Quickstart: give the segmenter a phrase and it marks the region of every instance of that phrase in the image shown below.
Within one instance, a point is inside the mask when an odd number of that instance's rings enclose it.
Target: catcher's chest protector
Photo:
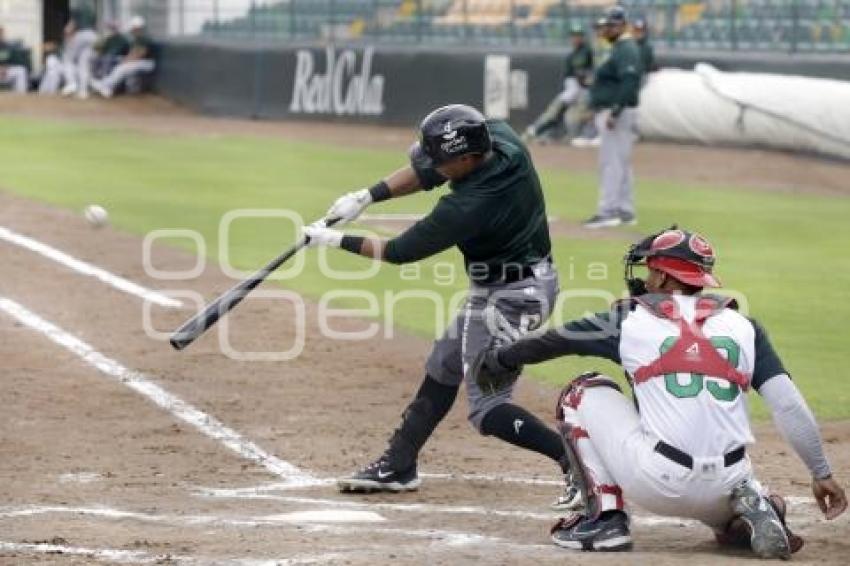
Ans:
[[[745,391],[749,386],[750,376],[737,370],[721,355],[701,330],[708,318],[719,313],[730,304],[731,299],[713,296],[700,297],[696,305],[694,321],[690,322],[684,319],[677,303],[672,297],[660,295],[648,295],[643,297],[638,297],[637,301],[654,315],[678,323],[680,335],[674,344],[658,358],[649,364],[638,368],[634,375],[634,384],[638,385],[658,376],[679,373],[699,374],[724,379],[739,386]]]

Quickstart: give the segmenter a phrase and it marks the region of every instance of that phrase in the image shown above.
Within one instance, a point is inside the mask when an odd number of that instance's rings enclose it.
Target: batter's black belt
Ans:
[[[693,469],[694,462],[692,456],[662,441],[658,441],[653,450],[670,460],[680,465],[689,469]],[[745,446],[741,446],[723,455],[724,467],[729,467],[739,462],[744,458],[746,453]]]
[[[487,285],[500,284],[509,284],[535,276],[534,267],[543,262],[551,264],[552,260],[551,256],[547,256],[541,261],[531,265],[526,265],[522,266],[511,264],[492,269],[485,275],[472,278],[475,283]]]

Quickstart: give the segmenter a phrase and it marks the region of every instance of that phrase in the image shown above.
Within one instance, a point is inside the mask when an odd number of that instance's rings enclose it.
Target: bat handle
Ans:
[[[320,223],[324,225],[324,227],[328,228],[333,226],[341,221],[343,219],[340,217],[335,217],[329,218],[325,217],[315,222]],[[308,245],[310,241],[310,237],[305,235],[302,243],[302,247]]]

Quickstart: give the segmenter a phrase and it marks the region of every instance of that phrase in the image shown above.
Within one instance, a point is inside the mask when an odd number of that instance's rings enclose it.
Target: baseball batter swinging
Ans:
[[[702,293],[703,288],[720,286],[712,270],[716,258],[711,245],[700,235],[672,228],[633,245],[625,258],[626,280],[633,298],[616,303],[610,310],[504,346],[482,351],[472,369],[482,390],[497,391],[512,384],[521,366],[569,354],[606,358],[623,366],[634,393],[634,404],[610,377],[596,373],[582,374],[565,387],[558,402],[557,417],[565,442],[576,461],[588,504],[586,513],[562,520],[551,532],[555,544],[574,550],[624,550],[632,547],[624,497],[657,514],[694,518],[713,528],[719,543],[749,547],[762,558],[787,558],[802,546],[802,540],[786,527],[784,499],[767,493],[756,479],[745,447],[753,442],[745,393],[752,388],[762,396],[771,411],[778,429],[810,470],[814,496],[827,519],[834,519],[848,507],[845,493],[832,477],[816,422],[760,324],[738,313],[734,299]],[[633,267],[644,263],[650,271],[645,283],[634,276]]]
[[[310,245],[325,245],[395,264],[419,261],[456,245],[462,253],[471,283],[463,310],[433,347],[420,388],[406,410],[383,455],[352,476],[337,480],[341,491],[359,492],[380,491],[400,492],[418,489],[417,458],[421,448],[453,405],[461,383],[465,383],[471,423],[484,435],[493,435],[512,444],[544,454],[559,464],[565,474],[569,465],[560,435],[526,410],[512,403],[510,385],[492,394],[482,392],[468,374],[469,363],[494,340],[483,314],[489,305],[514,326],[532,330],[547,319],[558,291],[558,279],[550,254],[551,247],[543,193],[529,153],[514,131],[503,121],[488,121],[473,107],[453,104],[434,110],[420,124],[420,139],[410,149],[410,163],[372,187],[341,196],[329,210],[326,217],[344,223],[356,219],[369,204],[437,187],[449,180],[450,192],[441,197],[432,212],[398,236],[388,240],[347,235],[318,224],[303,229]],[[569,484],[553,506],[568,509],[580,501],[576,490]]]

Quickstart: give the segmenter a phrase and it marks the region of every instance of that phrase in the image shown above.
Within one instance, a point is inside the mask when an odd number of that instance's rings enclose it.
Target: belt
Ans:
[[[494,269],[495,273],[488,273],[484,276],[471,278],[475,283],[488,285],[497,284],[510,284],[528,278],[535,276],[534,267],[540,263],[545,262],[552,265],[552,257],[547,255],[544,259],[537,263],[530,265],[519,266],[514,264],[508,264],[503,266],[499,269]]]
[[[693,469],[693,457],[690,455],[660,440],[654,448],[655,452],[680,465],[689,469]],[[729,467],[739,462],[744,458],[746,453],[745,446],[741,446],[723,455],[724,467]]]

